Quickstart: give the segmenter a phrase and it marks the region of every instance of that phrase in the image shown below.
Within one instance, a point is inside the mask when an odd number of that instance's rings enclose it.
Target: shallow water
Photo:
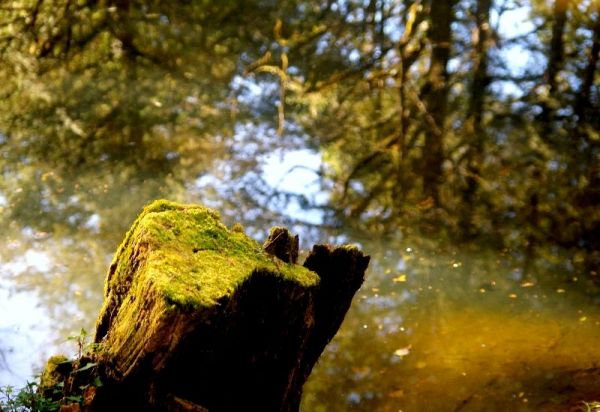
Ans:
[[[363,289],[344,326],[315,370],[308,386],[303,410],[460,411],[548,411],[579,410],[585,401],[600,400],[599,357],[600,311],[587,284],[575,276],[529,275],[525,281],[516,269],[493,260],[493,265],[484,264],[476,257],[461,259],[437,257],[408,262],[405,273],[371,273],[371,279]]]
[[[577,311],[566,313],[567,317],[557,318],[550,314],[537,315],[499,309],[497,313],[469,308],[449,312],[437,318],[437,325],[431,325],[428,319],[421,320],[409,333],[392,335],[380,342],[374,337],[363,337],[362,351],[379,351],[380,355],[387,353],[387,357],[361,353],[357,348],[352,356],[355,362],[349,369],[352,383],[344,401],[349,408],[359,410],[430,410],[434,411],[451,410],[564,410],[565,404],[593,399],[600,394],[598,387],[590,388],[574,374],[598,366],[598,352],[595,344],[600,336],[597,313],[589,317],[587,322],[574,321],[567,316],[577,316]],[[309,388],[319,391],[315,386],[319,379],[326,379],[329,360],[324,360],[316,371]],[[304,410],[317,410],[316,406],[307,400]],[[325,398],[331,394],[319,393]]]

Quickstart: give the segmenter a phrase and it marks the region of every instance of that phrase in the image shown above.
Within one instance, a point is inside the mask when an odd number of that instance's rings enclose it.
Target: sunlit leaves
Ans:
[[[407,281],[407,275],[405,274],[400,274],[392,279],[392,282],[397,283],[403,283]]]

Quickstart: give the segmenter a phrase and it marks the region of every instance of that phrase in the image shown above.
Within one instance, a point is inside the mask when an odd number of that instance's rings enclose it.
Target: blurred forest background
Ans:
[[[374,257],[373,274],[346,325],[309,384],[305,410],[396,410],[398,405],[419,405],[419,399],[407,400],[408,371],[427,369],[420,360],[410,367],[408,355],[418,347],[415,328],[427,316],[430,336],[440,333],[439,314],[501,289],[504,302],[514,302],[525,289],[530,307],[550,306],[561,309],[565,303],[530,303],[549,294],[535,288],[548,281],[561,298],[572,289],[577,296],[575,322],[593,318],[580,310],[598,303],[600,249],[600,0],[321,0],[309,1],[3,0],[0,7],[0,285],[13,291],[33,291],[54,321],[69,328],[76,320],[91,325],[101,302],[103,276],[112,252],[143,205],[156,198],[204,203],[221,211],[226,222],[243,221],[249,233],[260,239],[272,223],[287,223],[310,241],[317,239],[358,242]],[[272,163],[306,172],[277,185],[268,179]],[[475,398],[454,388],[454,405],[471,405]],[[516,308],[505,303],[487,312],[489,316]],[[568,336],[558,325],[548,346],[550,356],[556,335]],[[428,391],[453,392],[425,380]],[[538,342],[520,350],[532,354]],[[397,307],[408,303],[406,314]]]

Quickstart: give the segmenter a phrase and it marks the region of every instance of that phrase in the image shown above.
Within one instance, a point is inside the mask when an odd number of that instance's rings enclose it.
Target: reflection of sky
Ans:
[[[507,44],[510,40],[526,34],[534,30],[534,24],[530,18],[530,7],[526,6],[522,6],[504,12],[500,18],[496,10],[491,13],[491,23],[492,27],[497,27],[501,41],[501,47],[498,51],[498,56],[500,60],[507,63],[508,74],[515,76],[524,74],[527,70],[532,68],[533,58],[531,51],[527,49],[522,45],[517,43]],[[507,81],[497,82],[492,86],[496,92],[501,92],[506,95],[511,95],[519,98],[523,93],[514,83]]]
[[[3,350],[8,350],[5,364],[0,363],[0,386],[10,385],[22,386],[27,380],[31,380],[34,369],[43,363],[48,354],[44,348],[48,348],[48,337],[52,335],[51,324],[46,312],[39,306],[37,298],[33,293],[22,291],[15,293],[9,293],[10,285],[4,282],[0,286],[0,344]],[[37,264],[34,259],[31,264]]]
[[[315,200],[315,204],[324,204],[327,199],[327,194],[321,189],[317,173],[323,164],[318,154],[308,150],[294,150],[286,152],[270,154],[264,161],[262,170],[264,178],[271,187],[306,196]],[[497,10],[492,10],[490,20],[492,27],[497,27],[501,42],[507,42],[514,38],[525,35],[534,29],[534,25],[530,18],[530,7],[512,5],[513,9],[506,11],[499,17]],[[502,44],[498,55],[506,64],[509,74],[515,76],[521,75],[531,66],[533,59],[531,52],[519,44]],[[296,202],[292,202],[285,211],[290,216],[297,219],[317,224],[322,222],[322,213],[314,210],[308,212],[304,210]],[[518,97],[522,95],[522,91],[512,82],[502,81],[494,84],[495,91]],[[261,90],[257,87],[251,88],[247,82],[243,82],[251,94],[259,95]],[[449,66],[455,65],[459,62],[452,60]]]
[[[327,194],[321,190],[318,174],[322,164],[320,155],[308,150],[296,150],[283,153],[273,153],[265,158],[262,170],[265,181],[273,188],[284,191],[309,197],[315,205],[323,204],[327,199]],[[317,210],[306,211],[296,202],[292,201],[283,212],[293,218],[314,224],[321,224],[324,220],[321,212]]]
[[[534,29],[534,25],[530,18],[530,7],[525,5],[520,7],[516,7],[511,10],[504,11],[501,17],[498,15],[498,11],[494,9],[491,13],[490,20],[492,27],[498,27],[501,37],[506,38],[510,38],[520,36],[532,31]]]
[[[47,354],[42,348],[47,347],[48,337],[52,335],[50,319],[40,305],[35,294],[28,291],[8,292],[15,288],[4,279],[0,285],[0,348],[7,351],[6,364],[0,363],[0,386],[11,384],[19,386],[32,379],[31,375],[35,367],[42,363]],[[33,250],[28,250],[22,257],[12,262],[0,264],[0,273],[14,274],[23,272],[30,268],[42,272],[49,267],[50,260],[47,254]]]

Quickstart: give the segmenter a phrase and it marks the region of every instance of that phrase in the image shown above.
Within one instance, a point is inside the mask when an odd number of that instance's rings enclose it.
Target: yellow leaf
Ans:
[[[427,210],[435,206],[435,202],[432,196],[427,198],[421,201],[417,204],[417,208],[420,210]]]
[[[281,37],[281,33],[283,24],[281,19],[278,18],[276,21],[275,25],[273,30],[275,38],[278,39]]]
[[[395,356],[402,358],[407,355],[410,354],[411,346],[411,345],[408,346],[403,348],[397,349],[394,353]]]
[[[407,278],[407,275],[405,274],[401,274],[391,280],[395,283],[406,282]]]
[[[404,391],[400,389],[401,390],[398,390],[388,393],[388,396],[392,398],[400,398],[404,397],[405,394]]]

